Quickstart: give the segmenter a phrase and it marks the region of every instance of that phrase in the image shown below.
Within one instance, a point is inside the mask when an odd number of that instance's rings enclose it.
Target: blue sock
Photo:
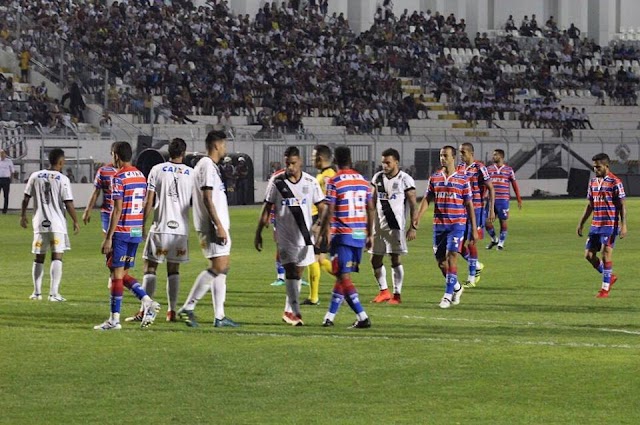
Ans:
[[[477,263],[477,258],[472,258],[470,257],[468,261],[469,271],[469,276],[474,276],[476,275]]]
[[[495,230],[494,228],[488,228],[486,229],[488,233],[493,240],[495,240],[496,235]]]
[[[331,302],[329,308],[329,312],[333,314],[337,314],[338,311],[340,306],[344,300],[344,296],[341,294],[334,292],[332,294]]]
[[[285,270],[283,266],[280,262],[281,261],[277,261],[275,262],[276,266],[276,270],[278,275],[283,275],[285,274]]]
[[[133,294],[140,300],[145,296],[147,295],[142,286],[137,282],[132,285],[130,289]]]
[[[448,294],[453,294],[456,282],[457,282],[457,273],[447,273],[446,278],[446,286],[445,293]]]
[[[602,261],[601,260],[599,264],[596,268],[599,273],[602,274],[604,273],[604,265]]]
[[[506,239],[507,235],[507,231],[502,231],[500,232],[499,241],[503,243]]]
[[[110,299],[111,309],[111,313],[120,313],[121,309],[122,300],[123,296],[117,296],[111,295]]]
[[[364,310],[359,300],[359,296],[357,292],[355,292],[348,295],[350,301],[349,304],[353,311],[357,314],[361,314]]]

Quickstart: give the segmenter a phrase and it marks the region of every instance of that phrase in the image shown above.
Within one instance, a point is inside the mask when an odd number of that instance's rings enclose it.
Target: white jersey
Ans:
[[[150,231],[157,233],[183,235],[189,235],[189,212],[191,196],[193,192],[194,170],[187,165],[170,162],[154,165],[148,176],[148,190],[155,192],[154,207],[154,219]]]
[[[396,230],[405,228],[406,220],[405,208],[406,194],[406,190],[415,189],[415,183],[413,178],[403,171],[400,170],[394,177],[390,179],[381,171],[375,174],[370,183],[375,187],[377,192],[376,207],[377,218],[375,227],[382,230]]]
[[[68,177],[55,170],[41,170],[31,174],[25,188],[25,194],[34,198],[34,212],[32,223],[34,232],[53,232],[67,234],[67,225],[65,215],[66,209],[64,201],[73,201],[70,181]]]
[[[276,242],[280,248],[295,247],[302,247],[313,243],[313,237],[310,230],[312,225],[312,206],[324,200],[324,196],[316,178],[303,171],[299,182],[294,183],[285,177],[285,173],[278,173],[271,178],[268,183],[264,201],[274,204]]]
[[[196,231],[208,234],[214,232],[214,228],[203,200],[203,189],[207,188],[212,190],[212,201],[224,229],[228,231],[230,227],[229,213],[227,199],[224,185],[219,168],[210,157],[204,157],[198,161],[194,170],[195,174],[193,194],[194,199],[193,206],[194,227]]]

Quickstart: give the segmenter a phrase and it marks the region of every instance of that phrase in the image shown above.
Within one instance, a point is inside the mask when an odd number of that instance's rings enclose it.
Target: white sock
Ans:
[[[61,280],[62,274],[62,260],[51,260],[50,271],[51,282],[50,291],[50,295],[59,295],[59,288]]]
[[[214,277],[211,285],[213,302],[214,306],[214,315],[216,319],[220,320],[224,318],[225,316],[224,306],[226,297],[226,283],[227,275],[222,273]]]
[[[454,292],[456,292],[460,290],[461,286],[459,282],[460,281],[456,281],[456,282],[454,286]]]
[[[301,279],[286,279],[286,287],[287,299],[292,312],[297,316],[301,316],[299,300],[299,297],[301,285]]]
[[[198,302],[207,292],[211,287],[213,280],[213,276],[208,270],[204,270],[198,275],[182,308],[185,310],[193,310]]]
[[[403,265],[399,265],[397,266],[392,268],[392,276],[394,289],[394,293],[396,294],[400,294],[402,289],[404,274],[404,272]]]
[[[147,273],[148,274],[144,274],[142,281],[142,287],[145,291],[150,297],[153,297],[156,287],[156,276],[155,274]]]
[[[34,262],[32,268],[32,275],[34,287],[34,294],[38,295],[42,293],[41,288],[42,288],[42,284],[44,265],[41,263]]]
[[[363,312],[357,314],[357,319],[360,321],[366,320],[368,317],[368,316],[365,311],[361,311]]]
[[[329,320],[333,322],[335,318],[336,314],[328,312],[325,315],[323,322],[324,321]]]
[[[388,287],[386,275],[386,269],[383,264],[380,268],[374,269],[374,275],[377,282],[381,291],[388,289]]]
[[[177,272],[176,274],[172,274],[168,276],[167,281],[167,288],[168,310],[171,311],[176,311],[177,302],[179,290],[180,276]]]
[[[111,323],[116,324],[120,322],[120,313],[111,313],[110,315],[110,319],[109,319]]]

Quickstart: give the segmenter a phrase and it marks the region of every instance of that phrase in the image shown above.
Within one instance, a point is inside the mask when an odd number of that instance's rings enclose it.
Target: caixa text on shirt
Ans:
[[[42,179],[56,180],[60,180],[61,179],[61,175],[59,174],[52,174],[48,172],[42,172],[37,175],[37,178]]]
[[[190,171],[189,168],[187,168],[183,169],[177,166],[166,165],[162,169],[163,172],[170,172],[175,174],[179,174],[190,175]]]
[[[284,198],[286,199],[282,199],[281,204],[283,206],[298,206],[305,205],[308,203],[307,202],[306,198],[303,198],[301,202],[298,198]]]

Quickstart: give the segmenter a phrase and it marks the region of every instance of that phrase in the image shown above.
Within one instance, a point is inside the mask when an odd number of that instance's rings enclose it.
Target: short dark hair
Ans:
[[[609,156],[605,153],[600,153],[598,154],[597,154],[592,157],[592,161],[597,162],[595,161],[602,162],[603,162],[608,165],[610,161],[610,160]]]
[[[48,159],[51,166],[57,164],[60,158],[65,156],[65,154],[63,150],[59,148],[54,148],[56,149],[51,150],[48,155]]]
[[[450,145],[446,145],[441,148],[441,150],[448,149],[451,151],[452,156],[456,156],[457,152],[456,148]]]
[[[505,157],[505,154],[504,150],[500,149],[494,149],[494,153],[495,152],[503,158]]]
[[[169,144],[168,150],[169,154],[172,159],[184,156],[187,146],[185,141],[181,138],[174,138]]]
[[[218,141],[225,140],[227,138],[225,131],[213,130],[208,133],[206,138],[205,141],[205,145],[207,150],[211,150],[213,147],[214,143]]]
[[[467,148],[473,153],[474,151],[474,147],[472,143],[468,142],[465,142],[460,145]]]
[[[316,155],[321,157],[326,160],[330,160],[331,158],[331,149],[326,145],[316,145],[314,148],[315,152],[316,150]]]
[[[288,157],[287,158],[294,156],[300,156],[300,152],[298,147],[296,146],[290,146],[288,147],[287,147],[284,153],[284,157]]]
[[[398,161],[400,160],[400,156],[399,152],[395,149],[392,148],[388,148],[382,152],[382,156],[385,157],[389,156],[393,156],[396,161]]]
[[[343,167],[350,166],[352,161],[350,148],[346,146],[339,146],[335,148],[334,153],[335,161],[338,167]]]
[[[112,147],[112,151],[117,154],[120,160],[124,162],[130,162],[132,158],[132,147],[128,142],[124,141],[120,141],[114,143]]]

